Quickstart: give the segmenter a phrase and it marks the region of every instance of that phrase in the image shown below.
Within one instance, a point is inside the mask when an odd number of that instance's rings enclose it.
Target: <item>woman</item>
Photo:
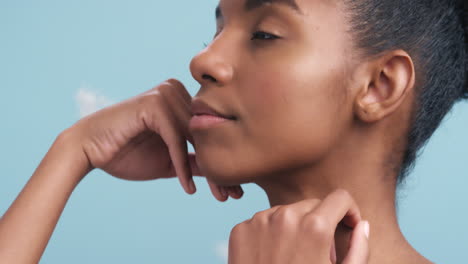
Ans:
[[[214,194],[220,200],[226,199],[225,187],[254,182],[264,189],[272,207],[233,229],[230,246],[230,263],[273,263],[263,254],[268,253],[297,257],[290,263],[327,263],[335,261],[351,263],[350,256],[366,253],[366,243],[362,240],[367,220],[371,227],[368,263],[430,263],[407,243],[398,226],[395,207],[395,190],[411,169],[418,151],[432,134],[455,102],[468,97],[465,1],[445,0],[347,0],[325,1],[301,0],[291,1],[221,0],[216,13],[218,29],[214,41],[191,61],[190,71],[201,87],[194,99],[190,97],[182,84],[172,79],[143,94],[84,118],[60,135],[22,192],[0,222],[0,259],[8,263],[37,262],[70,194],[83,177],[93,168],[100,168],[117,177],[138,180],[177,176],[188,193],[196,192],[191,176],[201,174],[208,178]],[[298,244],[294,249],[277,243],[269,236],[277,226],[285,227],[287,240]],[[197,156],[187,154],[186,138],[194,144]],[[241,196],[239,187],[229,187],[232,196]],[[292,234],[309,234],[303,241]],[[252,236],[263,240],[246,243]],[[353,250],[357,244],[364,246],[361,251]],[[31,254],[14,254],[26,250]]]

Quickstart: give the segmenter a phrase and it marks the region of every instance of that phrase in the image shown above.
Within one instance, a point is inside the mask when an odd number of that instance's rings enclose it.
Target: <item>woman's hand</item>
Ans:
[[[192,140],[187,129],[188,121],[191,117],[191,97],[180,82],[171,79],[143,94],[97,112],[84,118],[59,135],[21,192],[7,211],[0,219],[0,263],[38,263],[66,204],[75,188],[87,173],[94,168],[100,168],[117,177],[129,180],[145,180],[178,176],[185,190],[190,193],[196,192],[191,174],[199,174],[194,155],[187,153],[186,139]],[[243,195],[240,187],[219,187],[212,183],[209,183],[214,196],[221,201],[227,200],[228,194],[238,199]]]
[[[188,131],[188,124],[192,116],[191,109],[191,97],[181,82],[171,79],[142,94],[117,104],[101,110],[80,120],[66,132],[81,146],[89,162],[90,168],[99,168],[116,177],[129,180],[148,180],[160,178],[169,178],[178,176],[181,184],[187,193],[193,194],[196,190],[192,175],[200,175],[195,159],[195,154],[188,154],[186,141],[194,142]],[[212,193],[218,200],[223,201],[230,195],[234,198],[240,198],[242,194],[241,186],[227,187],[221,187],[209,182]]]
[[[336,263],[337,261],[334,238],[335,232],[340,221],[346,226],[353,229],[347,255],[341,263],[346,264],[361,264],[368,263],[369,250],[368,245],[369,226],[367,221],[361,221],[360,211],[353,199],[346,190],[337,190],[326,197],[323,201],[315,199],[304,200],[290,205],[278,206],[256,213],[253,218],[235,226],[231,232],[229,244],[229,264],[282,264],[286,263],[293,264],[315,264]]]

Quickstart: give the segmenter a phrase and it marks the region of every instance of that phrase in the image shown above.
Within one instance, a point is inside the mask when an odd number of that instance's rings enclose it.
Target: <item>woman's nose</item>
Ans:
[[[223,48],[213,43],[210,45],[195,56],[192,60],[190,64],[190,70],[193,77],[196,80],[202,85],[210,83],[213,83],[217,85],[223,85],[227,83],[232,79],[233,75],[233,69],[232,65],[229,61],[225,48],[223,53]]]

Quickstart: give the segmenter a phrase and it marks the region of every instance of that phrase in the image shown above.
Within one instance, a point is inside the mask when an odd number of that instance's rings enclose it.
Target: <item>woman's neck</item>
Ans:
[[[362,218],[370,222],[370,245],[371,253],[369,263],[430,263],[416,252],[406,240],[400,230],[398,223],[395,204],[396,178],[392,168],[384,169],[381,157],[385,156],[386,150],[382,148],[375,148],[376,145],[368,144],[374,148],[366,150],[366,145],[354,146],[350,144],[345,147],[355,151],[347,151],[342,148],[328,155],[326,159],[316,162],[313,166],[293,169],[271,177],[264,178],[256,183],[266,192],[271,206],[291,204],[301,200],[313,198],[322,199],[335,190],[339,188],[347,190],[355,200],[360,209]],[[338,260],[346,255],[348,240],[351,234],[344,229],[338,228],[335,235]],[[356,147],[360,147],[358,152]]]

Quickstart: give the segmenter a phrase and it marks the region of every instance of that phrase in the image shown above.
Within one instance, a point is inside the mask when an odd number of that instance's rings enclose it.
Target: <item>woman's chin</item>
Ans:
[[[234,174],[225,169],[216,167],[214,166],[201,166],[199,165],[201,172],[204,177],[220,186],[230,186],[242,184],[247,183],[249,182],[238,174]]]
[[[206,163],[201,160],[197,159],[197,163],[202,175],[211,181],[221,186],[230,186],[243,184],[252,182],[252,176],[249,176],[248,172],[239,167],[235,168],[230,168],[232,167],[226,165],[219,162],[214,162]]]
[[[202,148],[196,148],[196,161],[202,175],[213,182],[221,186],[229,186],[250,183],[262,175],[261,171],[264,171],[263,164],[259,159],[245,153],[239,154],[235,151],[229,151],[229,148],[208,148],[205,144]]]

